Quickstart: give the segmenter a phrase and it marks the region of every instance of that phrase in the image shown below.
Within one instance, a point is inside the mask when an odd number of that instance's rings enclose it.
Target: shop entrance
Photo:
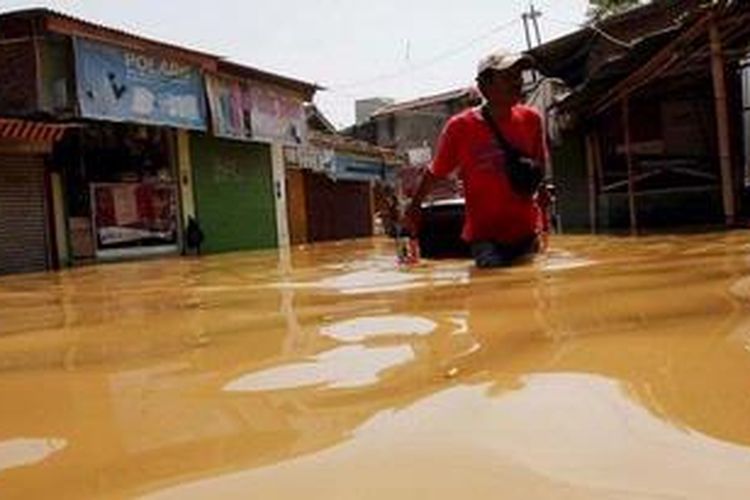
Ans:
[[[179,206],[173,135],[170,129],[126,124],[104,124],[91,125],[81,129],[78,134],[70,134],[68,139],[59,149],[59,156],[64,164],[72,254],[75,259],[112,259],[164,254],[178,252],[180,243]]]
[[[46,211],[44,187],[44,162],[41,156],[34,155],[6,154],[0,153],[0,274],[21,272],[40,271],[48,268],[48,252],[46,226]]]
[[[276,214],[272,173],[271,151],[267,144],[219,139],[200,134],[192,134],[190,142],[198,220],[205,234],[204,249],[209,253],[272,248],[277,246]]]

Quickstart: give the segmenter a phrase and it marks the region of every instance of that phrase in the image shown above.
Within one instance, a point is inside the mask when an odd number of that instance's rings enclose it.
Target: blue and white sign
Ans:
[[[75,48],[77,92],[82,117],[118,121],[125,121],[146,124],[171,126],[189,129],[206,130],[206,120],[205,101],[201,73],[197,68],[162,57],[80,39],[75,39]]]
[[[336,155],[334,159],[334,168],[332,174],[335,180],[364,181],[376,181],[378,180],[385,181],[387,176],[387,169],[383,163],[346,156]]]

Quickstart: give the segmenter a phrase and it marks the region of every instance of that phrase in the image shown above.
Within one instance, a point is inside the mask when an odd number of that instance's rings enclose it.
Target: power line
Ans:
[[[422,62],[401,70],[383,74],[366,79],[343,84],[335,85],[330,86],[328,90],[335,91],[366,85],[377,82],[397,78],[411,72],[416,71],[435,64],[462,52],[479,42],[484,40],[497,33],[505,30],[513,26],[517,20],[511,20],[493,28],[487,32],[451,49],[440,53],[433,57]]]
[[[613,43],[628,49],[632,48],[633,44],[618,38],[605,31],[594,23],[584,23],[582,24],[565,21],[553,18],[547,18],[548,20],[562,25],[574,27],[581,29],[590,29],[603,37]]]

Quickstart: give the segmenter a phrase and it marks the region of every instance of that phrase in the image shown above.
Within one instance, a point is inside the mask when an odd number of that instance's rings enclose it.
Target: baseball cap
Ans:
[[[499,50],[488,55],[480,60],[477,69],[477,75],[480,75],[490,70],[497,71],[504,71],[520,64],[527,66],[531,65],[532,60],[529,55],[517,53],[511,53],[504,50]]]

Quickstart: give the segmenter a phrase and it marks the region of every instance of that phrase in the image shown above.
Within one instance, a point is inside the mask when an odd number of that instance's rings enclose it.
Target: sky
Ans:
[[[388,97],[401,101],[430,95],[469,85],[473,82],[477,61],[484,55],[500,48],[517,51],[527,48],[520,14],[529,9],[529,0],[196,0],[50,0],[46,1],[0,0],[0,12],[24,8],[45,7],[154,39],[215,54],[239,63],[320,85],[327,89],[316,94],[315,103],[338,128],[354,123],[354,103],[357,98]],[[534,0],[535,7],[542,12],[539,22],[542,40],[548,41],[576,29],[585,19],[587,0]]]

